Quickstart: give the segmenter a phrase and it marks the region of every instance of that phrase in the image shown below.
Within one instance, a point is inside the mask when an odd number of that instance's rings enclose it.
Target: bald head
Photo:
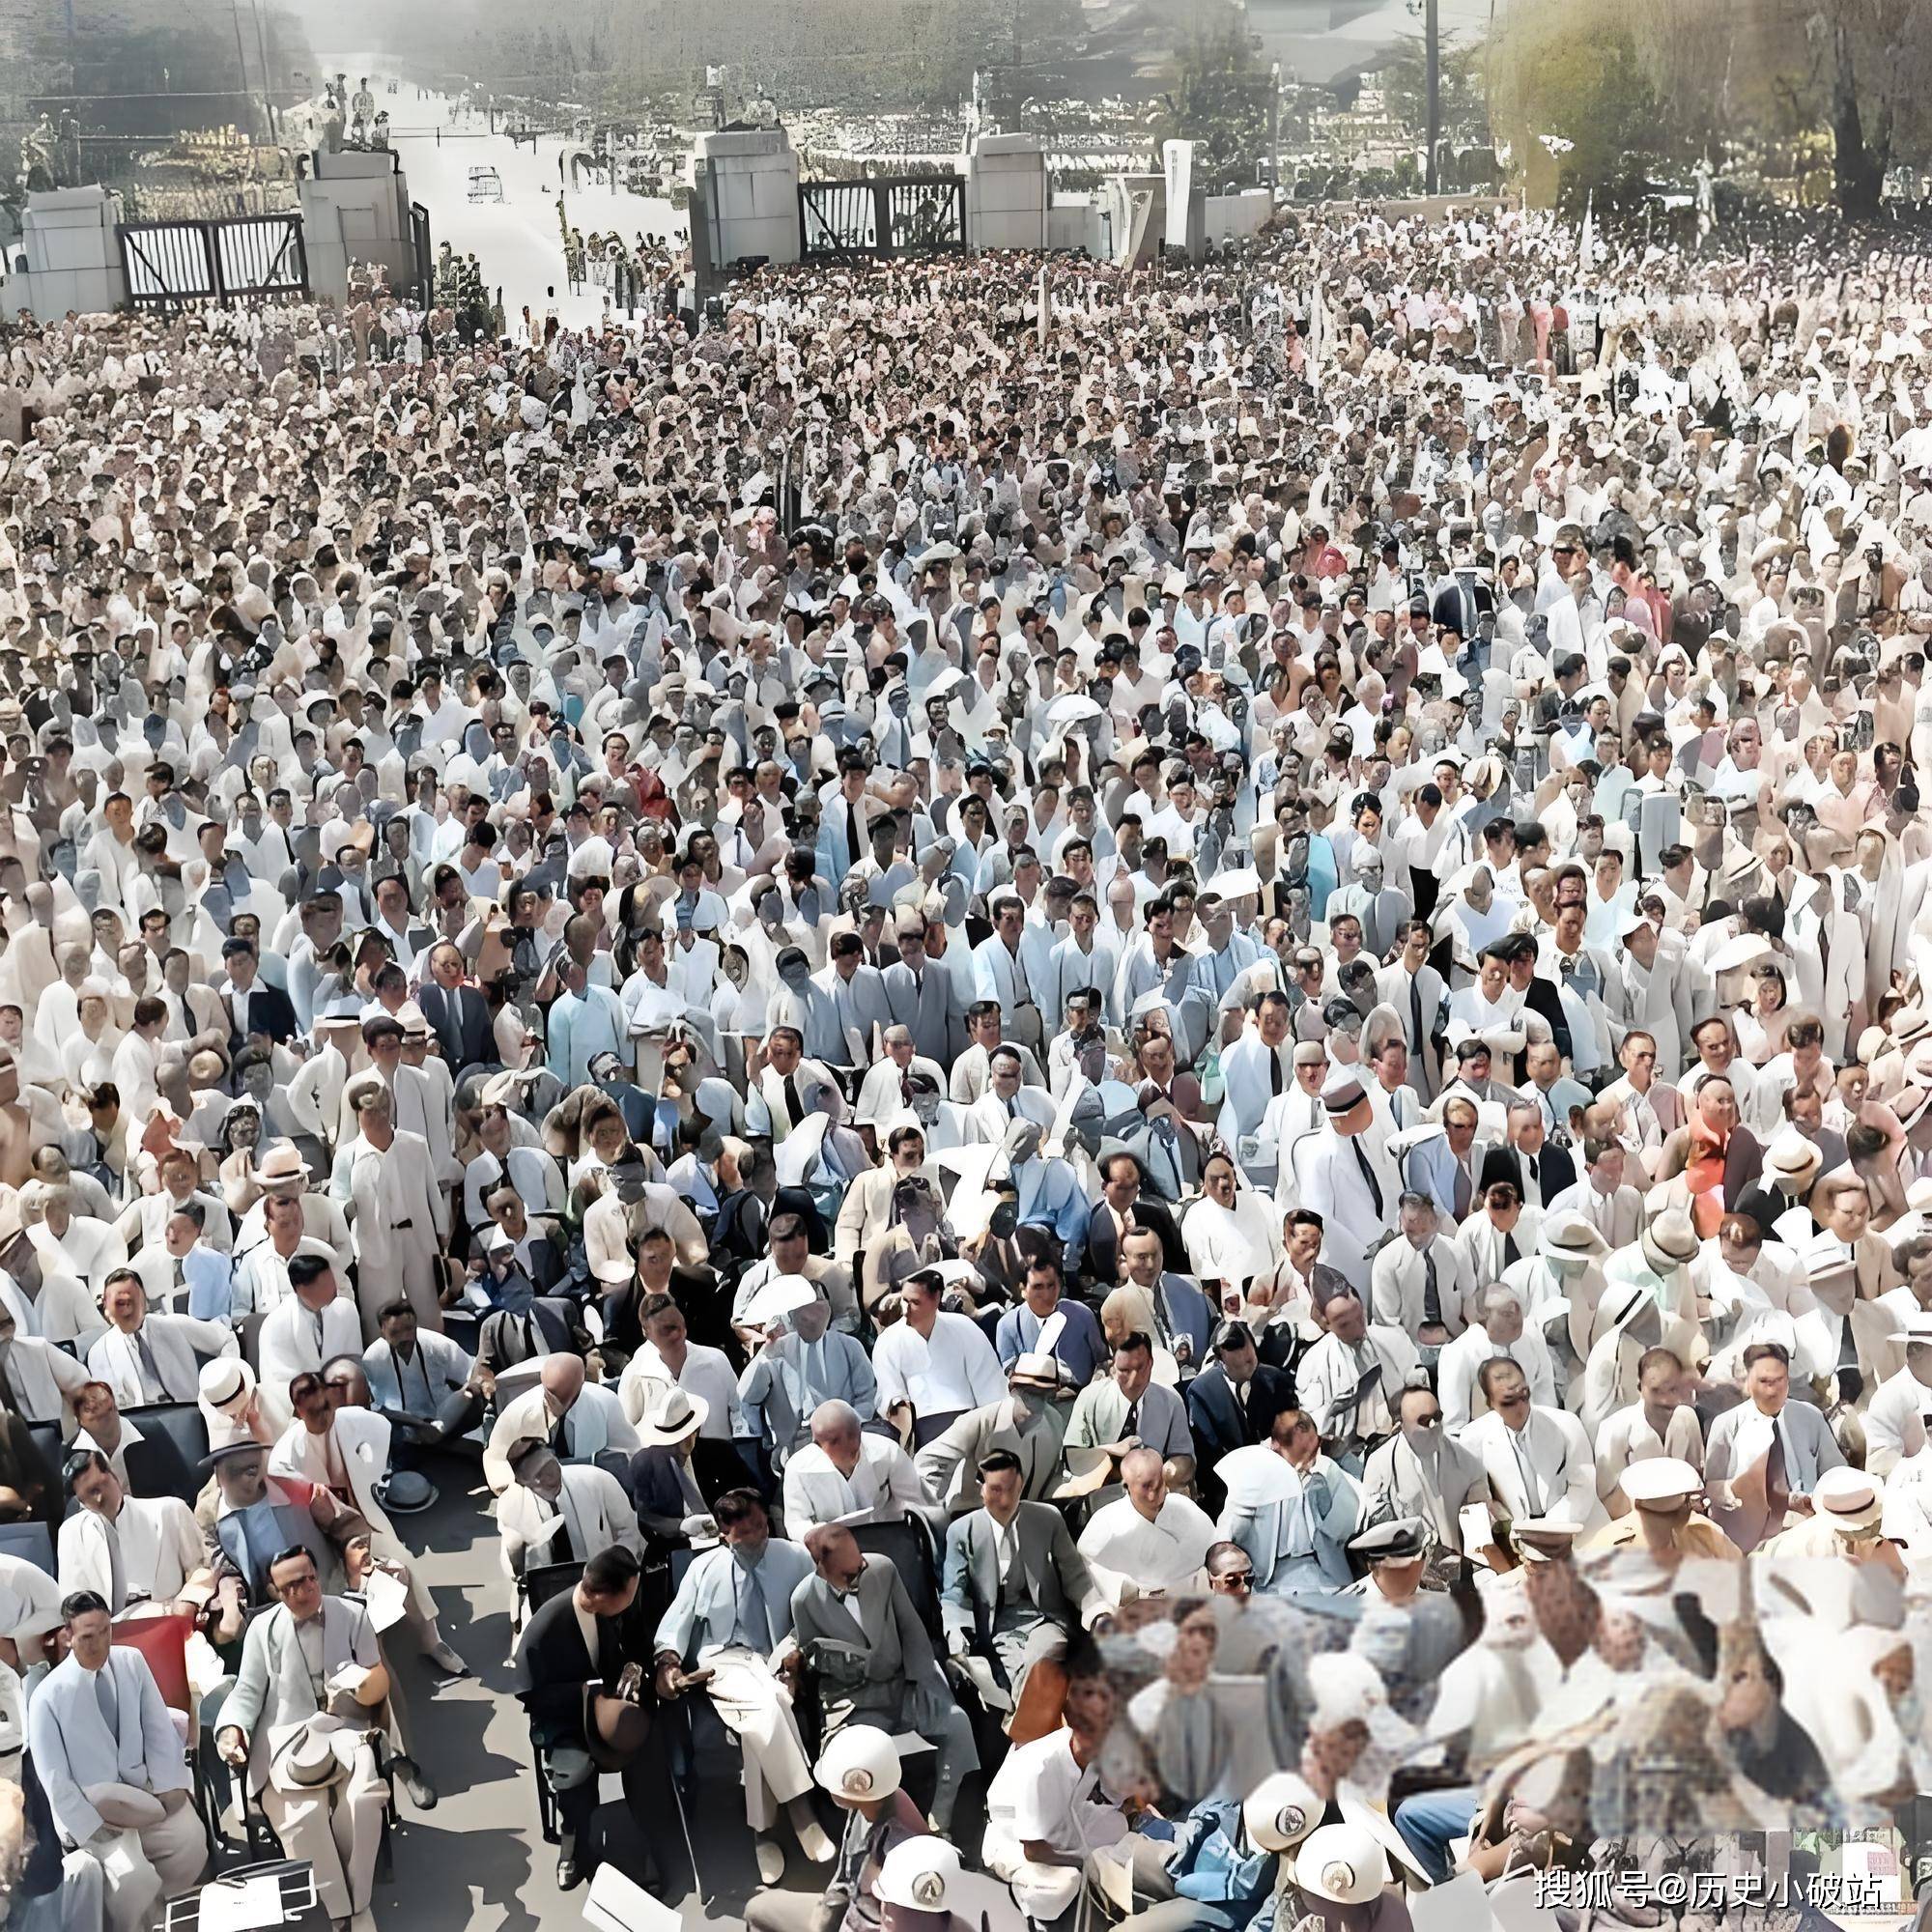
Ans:
[[[559,1411],[569,1408],[581,1394],[585,1378],[584,1365],[581,1359],[573,1354],[558,1352],[547,1356],[540,1371],[541,1384],[552,1407]]]

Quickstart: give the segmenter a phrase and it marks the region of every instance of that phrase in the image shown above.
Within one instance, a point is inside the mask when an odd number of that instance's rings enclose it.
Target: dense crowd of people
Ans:
[[[1781,216],[1678,249],[1509,213],[1433,224],[1315,215],[1212,266],[1132,273],[1008,257],[757,272],[709,324],[661,303],[598,332],[419,330],[371,289],[356,309],[17,321],[0,353],[0,1744],[10,1925],[131,1932],[241,1847],[309,1861],[329,1921],[366,1927],[386,1815],[436,1803],[395,1650],[462,1677],[410,1534],[422,1509],[498,1544],[536,1781],[566,1890],[610,1861],[658,1889],[682,1882],[689,1802],[737,1757],[763,1932],[1100,1924],[1273,1931],[1532,1921],[1806,1926],[1873,1874],[1813,1830],[1886,1840],[1919,1879],[1932,1739],[1921,1660],[1932,1535],[1932,852],[1918,770],[1932,759],[1932,272],[1893,238]]]

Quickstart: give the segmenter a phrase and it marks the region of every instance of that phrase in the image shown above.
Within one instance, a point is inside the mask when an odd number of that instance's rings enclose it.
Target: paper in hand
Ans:
[[[407,1612],[408,1593],[404,1585],[384,1570],[373,1568],[363,1577],[363,1592],[372,1628],[379,1633],[403,1620]]]

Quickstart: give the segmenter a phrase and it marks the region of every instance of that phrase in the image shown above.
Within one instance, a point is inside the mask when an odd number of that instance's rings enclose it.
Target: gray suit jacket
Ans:
[[[248,1625],[236,1687],[219,1714],[219,1728],[237,1727],[249,1737],[250,1753],[247,1771],[250,1791],[259,1792],[267,1781],[273,1744],[281,1742],[280,1730],[315,1715],[319,1709],[291,1612],[279,1603]],[[323,1598],[324,1673],[327,1679],[351,1662],[370,1668],[380,1661],[375,1634],[362,1607],[340,1598]]]
[[[931,1643],[896,1568],[874,1557],[859,1577],[856,1594],[864,1621],[863,1628],[824,1577],[814,1575],[796,1587],[791,1602],[794,1634],[809,1664],[817,1672],[821,1701],[827,1718],[838,1724],[854,1718],[878,1719],[890,1728],[898,1722],[906,1690],[938,1675]]]
[[[1021,1501],[1015,1521],[1019,1534],[1019,1562],[1028,1600],[1042,1617],[1070,1631],[1088,1605],[1098,1602],[1093,1579],[1060,1511],[1046,1502]],[[953,1522],[947,1534],[941,1611],[948,1631],[967,1630],[982,1647],[988,1639],[999,1608],[998,1526],[982,1507]]]
[[[1041,1502],[1049,1498],[1061,1476],[1065,1427],[1059,1410],[1050,1408],[1024,1435],[1013,1421],[1011,1397],[961,1414],[914,1457],[918,1472],[928,1495],[955,1517],[978,1507],[978,1465],[994,1449],[1009,1450],[1021,1459],[1023,1476],[1022,1496]]]

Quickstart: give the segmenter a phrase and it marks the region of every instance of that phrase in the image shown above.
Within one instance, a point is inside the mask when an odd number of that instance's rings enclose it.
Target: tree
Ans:
[[[1446,137],[1486,128],[1488,117],[1484,48],[1476,43],[1459,43],[1454,36],[1444,35],[1440,43],[1440,125]],[[1406,126],[1420,130],[1428,125],[1426,43],[1421,36],[1409,35],[1400,40],[1378,75],[1392,116]]]
[[[1197,178],[1249,173],[1256,159],[1268,152],[1270,108],[1274,82],[1237,15],[1220,28],[1194,34],[1175,50],[1173,83],[1162,96],[1156,125],[1160,138],[1192,139],[1201,144],[1197,161]]]
[[[1579,212],[1588,197],[1605,207],[1639,196],[1647,171],[1687,158],[1679,130],[1662,113],[1625,19],[1624,0],[1516,0],[1491,42],[1488,73],[1492,121],[1498,138],[1508,141],[1515,163],[1526,180],[1532,199]]]

